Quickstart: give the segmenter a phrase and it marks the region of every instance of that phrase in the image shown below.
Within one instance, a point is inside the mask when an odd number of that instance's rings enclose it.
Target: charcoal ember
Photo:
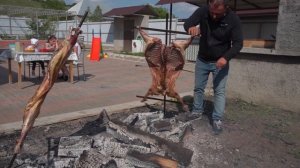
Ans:
[[[118,168],[117,164],[115,160],[110,160],[107,164],[101,166],[103,167],[100,168]]]
[[[85,150],[75,162],[75,168],[98,168],[109,167],[109,165],[113,165],[114,164],[110,162],[114,160],[113,159],[107,156],[100,153],[98,149],[92,149],[87,151]]]
[[[150,130],[149,133],[150,133],[159,137],[170,140],[170,141],[178,143],[179,142],[181,142],[184,135],[185,131],[187,128],[187,127],[191,127],[191,123],[189,122],[184,123],[179,121],[175,121],[174,119],[164,119],[166,120],[162,120],[154,122],[149,126]]]
[[[52,166],[53,168],[54,160],[54,159],[57,155],[58,149],[60,138],[49,138],[47,139],[48,141],[48,147],[47,162],[48,166],[50,167]]]
[[[16,159],[15,162],[16,165],[21,165],[25,163],[25,161],[20,159]]]
[[[110,134],[106,133],[100,133],[102,134],[98,134],[92,137],[93,141],[93,142],[92,148],[98,148],[103,146],[105,141],[116,142],[118,141]]]
[[[195,120],[199,120],[201,118],[191,115],[191,113],[179,113],[175,118],[176,120],[182,122],[186,122]]]
[[[118,142],[115,141],[110,138],[106,137],[99,137],[99,139],[95,140],[94,147],[98,148],[99,152],[107,156],[122,157],[126,157],[127,153],[130,151],[138,151],[141,153],[147,153],[154,152],[158,151],[154,148],[151,148],[143,146],[135,145],[131,144],[131,145]]]
[[[0,153],[0,157],[5,157],[9,156],[8,150],[9,152],[9,146],[7,145],[2,145],[1,143],[0,148],[0,149],[4,149],[6,150],[1,150]]]
[[[74,167],[75,158],[56,158],[54,159],[54,163],[53,167],[56,168],[70,168]]]
[[[181,142],[187,129],[192,129],[192,126],[190,122],[186,122],[186,123],[179,122],[178,126],[177,126],[171,130],[172,131],[166,133],[166,138],[174,142]]]
[[[122,122],[128,125],[134,126],[144,131],[146,131],[149,124],[154,121],[163,119],[163,113],[162,113],[158,111],[156,112],[138,113],[132,114],[130,115],[123,121]]]
[[[146,146],[150,144],[156,145],[155,144],[155,142],[151,139],[147,138],[147,135],[141,135],[131,130],[135,130],[131,127],[130,128],[124,125],[119,125],[112,122],[109,122],[108,126],[107,127],[107,133],[111,134],[112,136],[118,140],[127,144],[133,144],[141,146]],[[122,122],[121,124],[123,124]]]
[[[139,119],[138,115],[139,114],[135,113],[130,115],[125,119],[124,118],[123,123],[127,124],[128,125],[138,118]]]
[[[144,154],[134,151],[129,153],[128,154],[127,158],[133,164],[138,167],[165,167],[176,168],[180,165],[179,164],[177,161],[164,156],[162,156],[155,154],[150,153],[148,154]]]
[[[130,164],[135,166],[135,167],[150,168],[159,168],[161,167],[157,164],[150,162],[152,161],[148,161],[140,160],[140,159],[133,156],[127,156],[126,158],[129,162]]]
[[[78,157],[82,154],[84,150],[88,150],[91,149],[92,144],[93,140],[88,136],[72,136],[68,137],[61,137],[60,140],[58,150],[58,156],[69,157]]]
[[[44,156],[38,157],[35,161],[39,168],[44,167],[46,167],[48,160],[47,161],[47,156],[46,155]]]
[[[153,132],[157,132],[170,131],[172,130],[172,126],[169,120],[160,120],[153,122],[150,126],[150,131]]]
[[[138,120],[134,126],[134,127],[144,131],[147,131],[148,129],[149,122],[147,120],[143,119],[144,120]]]
[[[131,164],[129,160],[122,158],[114,158],[114,160],[116,163],[118,167],[119,168],[137,168],[132,164]]]
[[[111,130],[113,134],[112,134],[115,138],[126,137],[126,139],[131,141],[133,143],[128,143],[131,144],[136,144],[141,146],[148,145],[160,148],[170,154],[170,155],[174,160],[178,160],[180,164],[186,166],[190,163],[193,153],[194,152],[190,150],[183,147],[178,143],[175,143],[166,139],[156,136],[140,130],[133,127],[130,127],[122,123],[114,121],[115,122],[108,122],[107,129],[107,130]],[[123,138],[118,140],[123,141]],[[137,144],[140,143],[142,144]]]
[[[114,138],[125,143],[131,143],[133,139],[132,139],[125,134],[127,133],[122,133],[124,132],[113,128],[107,127],[107,133],[111,134]]]
[[[164,113],[160,112],[157,112],[152,115],[150,115],[145,118],[149,124],[150,123],[155,121],[162,120],[164,117]]]

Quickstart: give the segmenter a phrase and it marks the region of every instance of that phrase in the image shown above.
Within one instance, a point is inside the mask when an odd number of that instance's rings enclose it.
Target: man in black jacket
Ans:
[[[230,59],[237,55],[243,46],[243,40],[240,21],[238,16],[228,7],[227,2],[229,0],[209,0],[209,4],[207,6],[203,6],[199,8],[185,21],[184,26],[185,29],[190,35],[195,36],[201,35],[200,40],[198,56],[195,69],[195,77],[194,100],[192,113],[192,116],[200,117],[203,112],[203,108],[204,90],[206,86],[209,74],[209,73],[213,73],[214,104],[214,107],[212,115],[213,123],[213,129],[216,134],[219,134],[222,130],[222,124],[221,120],[223,116],[225,108],[225,89],[229,68],[229,63]],[[200,28],[197,26],[200,25]]]

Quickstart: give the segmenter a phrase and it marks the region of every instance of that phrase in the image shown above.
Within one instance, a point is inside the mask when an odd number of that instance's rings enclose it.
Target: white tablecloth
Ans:
[[[54,53],[50,52],[16,52],[15,59],[15,61],[19,62],[36,61],[47,61],[51,60],[51,59],[54,55]],[[73,53],[68,57],[68,60],[74,61],[78,60],[77,54]]]

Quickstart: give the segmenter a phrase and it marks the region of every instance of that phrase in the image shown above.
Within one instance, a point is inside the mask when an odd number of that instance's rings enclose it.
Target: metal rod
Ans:
[[[165,45],[168,45],[168,12],[166,15],[166,27],[164,33],[165,31]],[[154,30],[157,31],[159,30]]]
[[[88,14],[88,11],[85,11],[85,13],[80,22],[78,26],[80,29],[84,21]]]
[[[186,32],[176,31],[172,30],[168,30],[160,29],[152,28],[142,27],[136,26],[134,27],[138,29],[139,28],[147,30],[151,30],[161,32],[169,32],[177,34],[181,34],[188,35],[188,33]]]
[[[166,25],[165,40],[165,44],[168,45],[168,29],[169,31],[168,26],[168,20],[169,16],[168,18],[168,13],[166,13]],[[166,95],[164,95],[163,103],[163,107],[164,119],[166,116]],[[165,82],[166,78],[166,74],[165,76],[166,72],[166,64],[164,64],[165,68],[164,66],[164,75],[163,77]],[[164,87],[165,89],[165,86]]]
[[[167,99],[166,101],[166,95],[164,95],[164,101],[163,102],[164,106],[163,104],[164,110],[163,108],[164,114],[164,119],[166,116],[166,103]]]
[[[262,9],[262,7],[258,5],[247,0],[241,0],[244,2],[250,5],[259,9]]]
[[[169,26],[169,30],[171,31],[172,29],[172,19],[173,13],[172,12],[173,8],[173,4],[172,0],[170,0],[170,17],[169,15],[170,19],[169,24],[170,22]],[[169,32],[169,43],[171,43],[172,32],[171,32]]]
[[[181,102],[169,100],[159,99],[161,98],[147,97],[137,95],[136,97],[141,98],[145,98],[155,100],[166,101],[164,102],[178,103],[178,104]]]
[[[68,15],[66,11],[66,20],[65,24],[66,22],[66,28],[65,26],[66,30],[65,28],[66,34],[68,31],[68,25],[67,21],[68,19]]]
[[[39,24],[37,12],[36,13],[36,26],[37,30],[36,31],[36,35],[37,37],[35,38],[39,39],[40,38],[39,35]]]

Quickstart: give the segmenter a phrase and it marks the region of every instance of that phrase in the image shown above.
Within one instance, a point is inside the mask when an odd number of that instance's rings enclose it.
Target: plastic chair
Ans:
[[[86,81],[85,72],[84,59],[85,59],[84,57],[85,49],[83,45],[84,41],[84,36],[79,36],[78,39],[78,43],[82,45],[80,45],[81,47],[81,52],[78,57],[78,61],[76,63],[77,73],[78,81],[80,78],[79,68],[82,68],[82,72],[83,80]]]
[[[29,78],[31,78],[32,72],[32,70],[33,62],[26,62],[28,66]],[[39,62],[37,60],[36,64],[36,68],[38,68],[38,77],[40,80],[42,69],[41,71],[41,66]],[[45,71],[47,70],[47,62],[44,61]],[[24,76],[26,76],[25,71],[24,72]],[[43,74],[42,74],[43,76],[45,75]],[[25,68],[25,65],[24,66]]]
[[[80,74],[79,69],[82,68],[82,72],[83,80],[86,81],[85,73],[84,58],[84,54],[85,50],[83,49],[82,48],[80,55],[78,57],[78,61],[76,61],[75,66],[77,69],[77,76],[79,81],[80,79]]]

